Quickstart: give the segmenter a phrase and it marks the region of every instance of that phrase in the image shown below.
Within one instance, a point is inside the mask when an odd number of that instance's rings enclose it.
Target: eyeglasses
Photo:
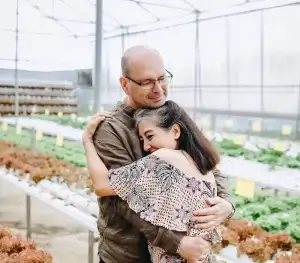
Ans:
[[[166,85],[170,83],[174,75],[167,70],[166,69],[167,74],[166,75],[161,77],[157,80],[147,80],[140,82],[138,82],[126,76],[125,78],[126,78],[138,85],[145,89],[152,89],[155,85],[157,81],[161,86]]]

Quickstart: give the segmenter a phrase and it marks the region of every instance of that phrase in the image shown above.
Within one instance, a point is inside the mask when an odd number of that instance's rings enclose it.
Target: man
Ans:
[[[163,61],[158,52],[150,48],[142,46],[136,46],[127,50],[122,57],[122,75],[119,80],[126,97],[126,102],[118,105],[112,114],[113,118],[106,120],[94,134],[94,144],[98,154],[106,165],[108,169],[120,167],[131,163],[138,159],[144,157],[134,124],[133,115],[135,110],[139,108],[156,108],[162,106],[166,101],[169,82],[173,76],[165,69]],[[199,237],[187,237],[180,233],[167,230],[161,227],[154,226],[147,222],[142,220],[129,208],[127,204],[118,197],[104,197],[105,193],[104,189],[97,189],[99,194],[103,190],[99,202],[100,218],[98,224],[100,235],[99,250],[100,262],[111,263],[146,263],[151,262],[148,253],[146,240],[172,254],[178,253],[191,263],[200,262],[204,260],[210,245],[207,241]],[[206,228],[213,227],[232,215],[234,211],[232,204],[227,200],[229,196],[224,188],[221,174],[217,176],[219,198],[208,200],[209,207],[205,210],[195,212],[195,219],[199,227]]]

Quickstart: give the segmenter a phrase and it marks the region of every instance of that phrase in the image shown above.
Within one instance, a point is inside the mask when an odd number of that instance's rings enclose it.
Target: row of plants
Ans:
[[[59,181],[63,181],[70,186],[76,184],[76,187],[81,188],[90,188],[92,191],[92,184],[90,178],[87,176],[84,168],[78,167],[66,161],[55,159],[53,156],[41,153],[36,149],[25,148],[29,146],[29,136],[27,135],[19,141],[20,145],[16,145],[14,142],[0,140],[0,167],[4,167],[18,171],[19,176],[30,180],[35,183],[37,183],[45,179],[51,180],[59,178]],[[54,263],[51,255],[41,250],[37,250],[36,245],[32,240],[28,241],[24,240],[19,236],[13,235],[8,228],[2,227],[0,224],[0,263]],[[63,150],[59,153],[63,155]],[[38,145],[41,147],[44,145]]]
[[[252,199],[245,198],[235,195],[233,196],[237,209],[235,218],[225,223],[223,231],[223,242],[213,248],[217,252],[230,245],[236,246],[238,254],[245,254],[256,262],[263,262],[269,259],[274,259],[276,263],[291,263],[299,262],[299,251],[300,233],[299,220],[300,210],[298,206],[300,199],[299,197],[291,197],[281,196],[275,197],[265,194],[258,194]],[[9,169],[13,168],[18,170],[20,176],[28,176],[33,182],[37,183],[44,179],[59,178],[70,185],[76,183],[77,187],[87,187],[93,191],[91,182],[84,168],[78,167],[63,160],[58,160],[51,156],[31,149],[25,149],[9,141],[0,141],[0,166],[4,166]],[[277,218],[277,223],[272,219]],[[288,250],[288,254],[283,252]]]
[[[249,221],[257,224],[269,233],[285,232],[289,233],[297,242],[300,242],[300,207],[299,205],[300,201],[300,197],[290,196],[272,196],[262,193],[260,193],[255,195],[253,199],[246,198],[239,196],[233,195],[234,202],[236,206],[236,211],[235,218],[240,219],[245,219]]]
[[[288,156],[283,152],[271,148],[265,149],[261,149],[257,152],[251,151],[246,149],[241,146],[236,144],[232,141],[226,139],[220,142],[215,142],[224,156],[239,157],[245,158],[245,159],[270,165],[271,167],[278,166],[296,169],[300,169],[300,153],[295,157]],[[84,157],[84,152],[80,141],[69,141],[65,140],[63,147],[56,147],[56,138],[48,136],[44,136],[42,140],[36,142],[36,147],[42,152],[50,154],[59,159],[65,160],[81,167],[86,167],[86,161]],[[23,146],[29,146],[32,136],[31,132],[23,130],[21,135],[17,135],[15,127],[9,126],[7,131],[1,132],[0,139],[7,139]],[[59,118],[56,116],[49,116],[52,117]],[[61,118],[68,117],[62,116]]]
[[[42,250],[38,250],[36,243],[32,240],[24,240],[21,236],[15,235],[7,228],[1,225],[0,226],[0,262],[3,263],[53,263],[53,259],[50,254]]]
[[[34,115],[34,117],[38,119],[52,121],[59,124],[66,126],[69,126],[74,128],[83,129],[85,128],[87,121],[87,117],[71,117],[67,115],[63,116],[53,115]]]
[[[90,179],[87,175],[86,169],[77,166],[64,160],[60,160],[50,155],[39,152],[37,149],[23,148],[10,141],[0,141],[0,166],[3,166],[8,169],[12,169],[17,170],[20,176],[30,180],[37,183],[45,179],[50,180],[57,178],[69,184],[69,185],[76,184],[77,187],[82,188],[88,188],[92,189],[92,184]]]
[[[257,151],[253,151],[246,149],[240,145],[236,144],[232,141],[227,139],[225,139],[220,142],[217,142],[217,144],[221,150],[222,154],[226,156],[235,157],[243,157],[244,159],[258,162],[270,165],[272,167],[276,166],[280,166],[289,168],[298,169],[300,168],[300,153],[295,157],[290,156],[286,155],[284,151],[280,151],[276,149],[270,148],[272,147],[266,148],[262,148]]]
[[[297,244],[295,240],[287,233],[270,233],[264,230],[259,226],[246,220],[241,220],[233,219],[227,221],[224,225],[222,236],[223,238],[222,243],[214,246],[213,249],[215,253],[220,253],[221,250],[231,245],[236,247],[236,257],[238,258],[242,255],[246,255],[255,262],[265,262],[269,260],[274,260],[275,263],[300,263],[300,244]]]
[[[86,167],[86,160],[84,155],[84,151],[81,143],[77,141],[73,141],[64,139],[63,145],[58,147],[56,144],[56,138],[49,136],[43,136],[43,138],[34,142],[34,146],[39,152],[43,153],[48,154],[59,160],[63,160],[67,162],[71,163],[78,167]],[[35,140],[35,134],[31,131],[23,129],[20,135],[16,134],[16,128],[9,126],[6,132],[0,132],[0,140],[7,140],[12,142],[22,147],[26,147],[30,148],[33,140]]]

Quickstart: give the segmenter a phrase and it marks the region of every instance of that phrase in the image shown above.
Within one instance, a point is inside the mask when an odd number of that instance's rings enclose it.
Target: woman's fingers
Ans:
[[[91,117],[93,118],[91,119],[96,118],[100,116],[103,116],[108,118],[111,117],[111,113],[109,112],[100,112],[98,113],[97,113]]]
[[[88,121],[83,133],[83,137],[85,141],[88,140],[92,140],[94,134],[98,126],[104,121],[106,117],[104,116],[95,116],[95,115]]]
[[[99,124],[104,121],[106,117],[104,116],[98,116],[90,120],[87,124],[86,128],[89,132],[90,133],[94,133]]]
[[[92,138],[97,128],[106,118],[110,118],[112,117],[110,112],[98,112],[89,118],[87,121],[86,127],[85,127],[83,135],[84,140],[92,140]]]
[[[105,112],[100,113],[100,115],[102,115],[106,117],[112,117],[110,112],[107,111]]]
[[[111,116],[111,112],[107,111],[100,111],[102,112],[97,112],[90,116],[91,117],[95,117],[101,115],[105,115],[109,116],[107,115]]]

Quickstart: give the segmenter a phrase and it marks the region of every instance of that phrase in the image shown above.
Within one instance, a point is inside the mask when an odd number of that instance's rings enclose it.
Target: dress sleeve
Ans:
[[[110,184],[113,189],[119,197],[128,202],[129,206],[133,210],[137,213],[145,210],[147,195],[145,187],[144,180],[146,176],[154,170],[152,168],[155,164],[155,160],[151,156],[147,156],[132,163],[128,165],[115,169],[109,170],[108,179],[109,177]]]

